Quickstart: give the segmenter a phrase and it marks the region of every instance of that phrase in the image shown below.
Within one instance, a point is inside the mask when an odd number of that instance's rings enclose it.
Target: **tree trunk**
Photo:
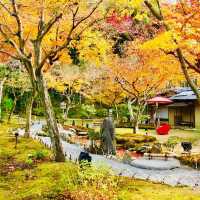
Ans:
[[[200,103],[200,92],[197,85],[194,83],[193,82],[189,74],[188,69],[184,60],[183,54],[180,48],[179,47],[176,51],[177,53],[178,59],[180,63],[181,67],[182,70],[186,80],[192,90],[196,96],[197,98],[198,103]]]
[[[65,119],[68,119],[68,114],[71,107],[68,105],[66,107],[65,115]]]
[[[5,78],[1,81],[0,82],[0,122],[2,119],[2,111],[1,107],[3,94],[3,87],[6,80],[6,78]]]
[[[70,95],[66,95],[67,100],[66,105],[66,110],[64,114],[64,119],[67,119],[68,118],[68,114],[71,107],[72,101],[71,100],[71,96]]]
[[[138,133],[139,127],[139,120],[141,112],[140,114],[140,111],[141,107],[142,106],[138,105],[138,109],[136,113],[134,118],[133,129],[133,133],[136,133],[134,134]]]
[[[10,121],[16,106],[17,98],[15,96],[14,99],[13,105],[10,112],[8,117],[8,121],[6,122],[10,123]]]
[[[134,120],[133,127],[133,132],[134,134],[138,133],[139,127],[139,121],[138,120]]]
[[[116,113],[116,115],[117,125],[119,122],[119,115],[118,108],[116,104],[114,104]]]
[[[33,91],[30,96],[29,99],[29,100],[26,106],[26,121],[25,132],[24,137],[29,138],[30,136],[31,121],[32,115],[32,107],[35,95],[35,92]]]
[[[132,103],[129,99],[128,102],[128,109],[130,116],[130,121],[133,121],[134,118],[132,106]]]
[[[138,124],[137,120],[134,115],[133,113],[132,102],[133,101],[128,100],[128,109],[130,116],[130,120],[133,124],[133,133],[137,133],[138,129]]]
[[[49,129],[49,133],[51,138],[52,146],[53,144],[53,149],[55,157],[55,161],[59,162],[63,162],[65,161],[65,157],[63,152],[62,147],[61,141],[59,136],[59,132],[57,124],[55,117],[54,111],[53,110],[51,101],[46,84],[46,82],[43,76],[44,75],[40,73],[36,75],[37,87],[38,92],[40,96],[41,102],[42,102],[45,109],[45,113],[46,117],[47,125]]]

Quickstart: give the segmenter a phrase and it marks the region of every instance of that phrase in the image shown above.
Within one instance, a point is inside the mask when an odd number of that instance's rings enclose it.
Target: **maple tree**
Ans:
[[[198,89],[198,83],[196,84],[192,79],[199,76],[199,49],[200,45],[199,40],[199,14],[200,4],[198,0],[184,0],[178,1],[173,4],[169,4],[161,3],[157,0],[154,6],[151,1],[144,1],[145,4],[150,11],[153,16],[161,23],[164,28],[163,33],[160,34],[151,41],[148,42],[144,45],[149,48],[162,49],[166,54],[170,54],[174,56],[178,61],[186,80],[191,88],[197,96],[198,101],[200,101],[200,92]],[[192,73],[193,70],[196,74]]]
[[[178,64],[181,68],[184,76],[190,86],[195,93],[198,99],[200,99],[198,85],[193,80],[199,77],[199,7],[199,0],[182,0],[173,2],[153,0],[139,0],[135,2],[137,6],[128,7],[128,2],[127,5],[128,9],[124,11],[115,10],[107,19],[107,23],[111,25],[111,29],[106,27],[109,31],[115,28],[115,34],[111,32],[110,36],[113,37],[117,41],[114,46],[114,52],[122,56],[124,47],[124,43],[131,41],[137,40],[139,39],[141,44],[145,42],[143,46],[146,49],[151,49],[159,52],[160,50],[164,51],[168,55],[173,55],[179,62]],[[117,1],[122,4],[126,1]],[[175,59],[170,56],[169,59]]]
[[[146,106],[146,99],[153,95],[155,95],[159,90],[164,89],[169,82],[173,81],[175,77],[177,81],[182,78],[179,70],[178,69],[178,61],[171,55],[167,55],[158,48],[154,50],[149,44],[149,49],[147,48],[139,47],[144,43],[152,39],[164,31],[164,26],[147,13],[148,10],[143,6],[143,1],[137,1],[135,2],[131,1],[127,2],[118,0],[117,3],[121,4],[125,3],[127,5],[125,9],[116,9],[108,15],[105,24],[101,25],[101,30],[105,33],[105,37],[111,40],[114,40],[113,53],[118,55],[121,59],[117,57],[111,57],[109,65],[112,70],[111,74],[115,75],[115,84],[118,83],[127,95],[128,105],[129,110],[134,127],[134,132],[137,132],[138,124]],[[156,74],[155,78],[152,74]],[[133,104],[137,105],[134,108]]]
[[[19,63],[17,63],[17,68],[16,66],[14,70],[13,68],[13,64],[11,62],[9,65],[10,70],[6,80],[5,82],[5,86],[11,88],[11,93],[13,97],[13,104],[11,108],[10,112],[8,116],[8,122],[10,122],[11,118],[16,106],[17,101],[26,93],[24,92],[28,93],[31,89],[31,87],[30,80],[27,73],[21,68],[20,67]],[[29,124],[29,119],[26,119],[26,127],[28,122]],[[25,130],[26,134],[29,134],[26,132],[30,132],[30,130]]]
[[[110,108],[114,107],[116,111],[117,116],[117,120],[119,119],[118,108],[117,109],[119,103],[123,102],[124,98],[125,98],[125,94],[121,88],[118,84],[116,84],[115,78],[111,70],[108,66],[104,65],[105,66],[97,66],[99,67],[90,66],[85,70],[83,78],[85,81],[82,85],[80,92],[84,96],[88,99],[93,103],[97,103],[104,106],[105,107]]]
[[[69,110],[75,107],[76,103],[75,98],[76,94],[79,94],[82,85],[84,81],[82,78],[83,74],[82,76],[83,71],[80,67],[72,65],[57,65],[46,73],[45,76],[47,80],[47,84],[49,89],[54,89],[60,93],[62,93],[61,94],[63,98],[63,102],[65,102],[65,108],[63,108],[65,111],[64,115],[65,119],[69,116],[68,115]]]
[[[0,104],[1,106],[1,101],[3,97],[3,90],[4,86],[10,87],[12,91],[12,94],[14,99],[8,118],[8,122],[9,122],[13,113],[18,99],[22,97],[25,91],[28,95],[32,89],[31,85],[30,80],[27,73],[23,67],[21,66],[20,62],[15,60],[12,60],[8,62],[7,63],[0,66],[0,80],[1,78],[0,85]],[[30,107],[29,103],[27,103],[26,108],[26,118],[25,133],[25,137],[29,137],[30,132],[32,107],[32,102]],[[30,95],[28,100],[32,99],[33,101],[33,99],[32,95],[31,97]]]
[[[1,54],[3,55],[2,60],[6,57],[19,60],[26,69],[30,77],[33,89],[32,94],[33,98],[37,91],[44,106],[48,126],[53,146],[56,161],[64,161],[65,157],[62,149],[57,125],[52,108],[51,102],[46,85],[43,73],[49,69],[55,62],[59,60],[67,62],[72,62],[68,53],[69,46],[74,44],[72,43],[80,40],[86,29],[88,30],[98,19],[102,18],[102,13],[99,9],[102,0],[100,0],[93,4],[90,4],[86,1],[57,1],[53,0],[47,1],[39,0],[35,1],[33,6],[31,0],[25,1],[19,1],[11,0],[10,2],[1,0],[0,3],[1,17],[0,32]]]
[[[120,102],[120,98],[121,90],[118,90],[120,89],[116,87],[115,82],[113,78],[110,70],[105,66],[104,66],[96,68],[92,67],[86,70],[85,74],[84,78],[85,77],[87,81],[84,85],[84,88],[82,88],[82,93],[86,96],[92,101],[94,102],[98,102],[108,107],[112,107],[113,104]]]
[[[166,56],[164,52],[160,51],[160,52],[149,50],[141,50],[139,45],[135,42],[131,42],[129,46],[126,51],[126,55],[122,58],[115,57],[115,62],[112,62],[111,68],[112,68],[115,79],[124,91],[126,93],[129,112],[130,114],[131,120],[133,123],[135,134],[138,130],[138,126],[144,116],[142,116],[146,107],[146,100],[160,91],[164,90],[169,83],[177,84],[180,79],[181,81],[181,76],[179,77],[180,72],[178,68],[173,66],[177,66],[176,60],[174,58],[173,60]],[[157,61],[159,57],[159,62]]]

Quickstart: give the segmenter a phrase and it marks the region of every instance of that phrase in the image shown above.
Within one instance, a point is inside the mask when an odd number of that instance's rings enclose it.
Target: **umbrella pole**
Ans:
[[[157,117],[159,116],[157,116],[158,112],[157,114],[158,110],[158,102],[156,102],[155,116],[155,129],[159,126]]]

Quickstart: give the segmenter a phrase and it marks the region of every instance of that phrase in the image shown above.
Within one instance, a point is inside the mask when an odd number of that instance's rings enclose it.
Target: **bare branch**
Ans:
[[[13,16],[14,16],[16,20],[18,28],[18,30],[16,34],[18,36],[19,42],[19,48],[22,52],[24,55],[24,43],[23,36],[22,23],[20,18],[19,15],[17,7],[15,0],[11,0],[13,11],[12,17]]]
[[[27,60],[28,59],[19,48],[17,44],[16,45],[15,41],[10,38],[9,37],[3,29],[2,25],[0,25],[0,32],[2,36],[3,36],[6,41],[10,42],[11,46],[14,47],[21,58],[22,59],[26,59]]]
[[[181,30],[182,32],[184,28],[191,19],[197,14],[199,13],[197,12],[192,14],[185,20],[185,21],[181,28]]]
[[[16,56],[6,51],[2,50],[0,50],[0,53],[3,54],[4,54],[14,59],[19,60],[20,60],[19,57]]]
[[[163,17],[160,10],[159,9],[159,13],[158,13],[151,3],[147,0],[144,1],[144,2],[147,7],[148,7],[151,12],[157,19],[162,21],[163,19]]]
[[[91,27],[95,24],[105,19],[106,16],[105,16],[102,18],[94,20],[91,22],[80,31],[77,35],[77,37],[82,35],[85,30]]]
[[[40,42],[43,38],[49,31],[56,22],[61,18],[62,18],[62,13],[60,13],[60,14],[53,17],[47,24],[43,25],[43,27],[38,33],[37,40],[40,40]]]
[[[40,71],[48,59],[52,56],[56,56],[56,54],[64,49],[68,46],[72,39],[71,36],[73,32],[79,25],[90,17],[95,11],[98,7],[103,1],[104,0],[100,0],[96,5],[89,13],[89,14],[84,17],[79,21],[76,24],[75,22],[75,18],[78,12],[78,6],[77,8],[73,15],[72,24],[71,28],[66,39],[66,40],[62,46],[55,46],[57,47],[53,49],[48,53],[47,53],[39,65],[40,66],[36,69],[39,71]],[[50,27],[48,28],[47,29],[47,33],[53,25],[58,19],[62,17],[62,13],[60,17],[58,14],[57,19],[52,20],[47,27]]]
[[[42,3],[39,17],[38,29],[38,33],[41,33],[42,30],[44,25],[44,3],[42,0]]]
[[[117,76],[115,79],[119,84],[124,91],[133,96],[136,98],[137,98],[136,94],[131,91],[125,87],[123,83],[122,84],[122,80],[121,82]]]
[[[0,1],[0,5],[12,16],[12,12],[4,5],[5,4]]]
[[[132,88],[136,91],[138,95],[140,94],[139,90],[136,88],[135,84],[138,80],[138,76],[135,81],[133,81],[131,85],[132,85]]]
[[[4,24],[0,24],[0,26],[5,27],[13,36],[16,35],[11,29],[8,25]]]
[[[195,71],[200,74],[200,67],[197,66],[199,65],[194,65],[191,63],[185,58],[184,59],[184,60],[190,69],[194,70]]]
[[[79,21],[76,23],[74,28],[75,28],[81,24],[83,22],[89,18],[95,11],[98,7],[103,1],[104,0],[100,0],[96,5],[89,13],[89,14],[84,17]]]
[[[181,65],[182,70],[187,81],[193,91],[197,97],[198,100],[200,100],[200,93],[197,86],[196,86],[191,79],[191,77],[189,75],[186,64],[185,65],[185,60],[181,50],[178,48],[177,50],[177,54],[179,61]]]
[[[2,36],[3,36],[6,41],[10,42],[10,43],[14,48],[16,46],[17,48],[17,46],[14,41],[10,38],[9,37],[5,31],[4,32],[3,26],[5,25],[0,24],[0,32]]]
[[[75,19],[79,9],[79,7],[78,5],[74,13],[73,9],[72,11],[72,26],[74,29],[75,25]]]

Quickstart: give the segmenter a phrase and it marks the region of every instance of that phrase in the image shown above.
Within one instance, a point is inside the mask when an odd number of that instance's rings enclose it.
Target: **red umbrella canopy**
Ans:
[[[174,102],[168,98],[164,97],[158,97],[160,96],[156,97],[155,97],[148,100],[147,101],[148,104],[169,104]]]

